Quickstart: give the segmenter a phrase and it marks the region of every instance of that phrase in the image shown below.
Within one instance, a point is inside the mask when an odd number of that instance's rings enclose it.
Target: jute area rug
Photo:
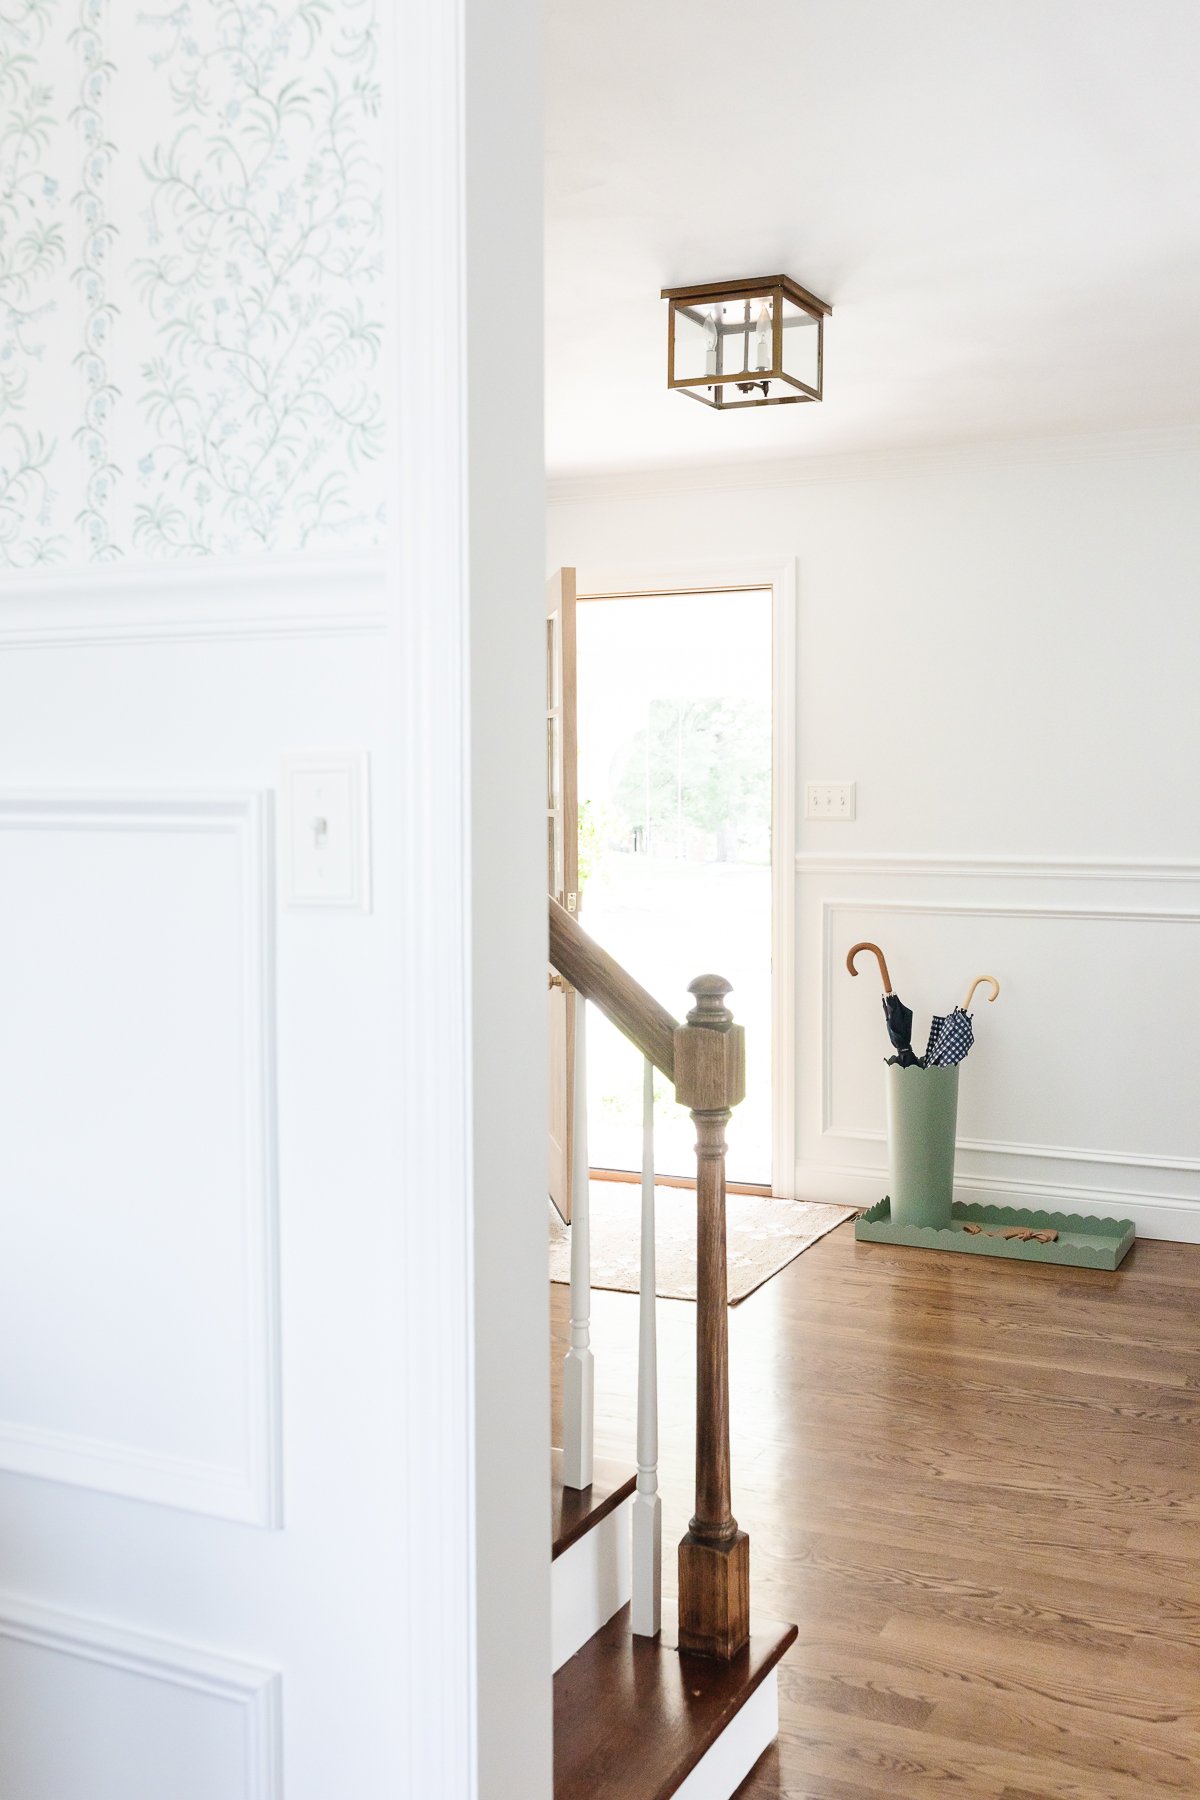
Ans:
[[[742,1301],[824,1235],[855,1214],[852,1207],[729,1194],[727,1198],[728,1281],[730,1305]],[[634,1294],[639,1290],[641,1188],[633,1183],[598,1181],[590,1185],[591,1286]],[[656,1290],[659,1297],[696,1300],[696,1198],[693,1190],[662,1186],[656,1189]],[[551,1281],[566,1285],[570,1278],[570,1232],[551,1203],[549,1211]]]

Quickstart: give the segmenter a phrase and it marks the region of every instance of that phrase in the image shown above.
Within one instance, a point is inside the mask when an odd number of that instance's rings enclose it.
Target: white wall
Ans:
[[[470,275],[463,325],[469,358],[470,778],[475,1317],[474,1326],[479,1800],[542,1800],[552,1789],[549,1653],[549,1307],[545,1229],[547,1051],[545,1025],[546,919],[544,793],[545,630],[543,609],[525,603],[544,591],[538,559],[544,554],[542,403],[542,10],[537,3],[471,0],[466,10],[466,157]],[[497,356],[497,297],[502,295],[504,352]]]
[[[864,936],[884,942],[898,989],[922,1013],[954,1002],[971,973],[994,971],[1006,990],[993,1012],[977,1016],[978,1046],[964,1072],[958,1171],[962,1195],[1126,1214],[1157,1236],[1200,1238],[1200,1129],[1194,1105],[1200,1067],[1200,833],[1195,802],[1200,768],[1200,507],[1200,444],[1184,433],[982,447],[953,452],[561,482],[551,487],[549,564],[576,563],[582,591],[644,568],[796,559],[798,575],[798,780],[856,779],[859,815],[852,825],[797,823],[797,1193],[870,1201],[884,1190],[877,1000],[840,968],[846,945]]]

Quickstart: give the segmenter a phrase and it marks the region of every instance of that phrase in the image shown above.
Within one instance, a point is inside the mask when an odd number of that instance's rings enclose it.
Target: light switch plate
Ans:
[[[370,910],[369,867],[369,806],[368,759],[365,752],[291,754],[282,758],[280,828],[284,902],[288,907]]]
[[[808,782],[806,786],[805,818],[813,820],[838,821],[853,821],[856,814],[856,784],[852,782]]]

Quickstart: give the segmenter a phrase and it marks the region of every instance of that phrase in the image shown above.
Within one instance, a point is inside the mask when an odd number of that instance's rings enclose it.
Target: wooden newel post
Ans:
[[[709,973],[689,984],[697,1003],[675,1035],[675,1083],[678,1102],[690,1108],[697,1131],[698,1188],[696,1511],[679,1549],[679,1645],[681,1650],[731,1659],[749,1638],[749,1538],[737,1525],[731,1507],[725,1182],[726,1128],[731,1110],[745,1097],[744,1034],[724,1002],[731,984]]]

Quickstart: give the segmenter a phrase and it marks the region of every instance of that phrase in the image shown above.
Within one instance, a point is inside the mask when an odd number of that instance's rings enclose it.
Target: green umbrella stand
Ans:
[[[889,1064],[885,1070],[887,1099],[889,1195],[856,1220],[856,1239],[1021,1261],[1115,1270],[1135,1240],[1135,1226],[1128,1220],[954,1202],[953,1193],[959,1066],[927,1068]]]
[[[948,1228],[952,1209],[959,1066],[926,1068],[891,1064],[885,1066],[890,1200],[892,1217],[898,1224]]]

